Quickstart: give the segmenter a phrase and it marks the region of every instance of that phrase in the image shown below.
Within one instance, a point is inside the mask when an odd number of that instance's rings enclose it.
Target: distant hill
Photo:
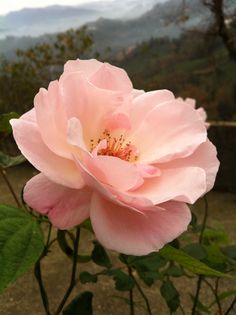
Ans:
[[[94,22],[87,23],[88,30],[92,35],[94,39],[93,51],[99,51],[102,55],[108,46],[112,49],[113,55],[123,49],[131,48],[141,42],[154,38],[161,38],[165,37],[172,38],[177,38],[186,31],[193,28],[202,29],[207,28],[212,19],[209,9],[202,4],[202,0],[192,0],[186,1],[186,8],[182,6],[183,0],[169,0],[169,1],[157,4],[151,9],[140,16],[130,19],[113,19],[101,18]],[[98,3],[84,5],[81,12],[81,6],[74,10],[71,18],[69,19],[71,7],[50,7],[57,12],[61,12],[61,18],[73,20],[73,15],[78,26],[79,21],[76,17],[77,12],[86,17],[90,14],[95,16],[104,7],[104,15],[112,16],[123,13],[122,17],[129,16],[130,12],[134,15],[138,12],[144,11],[158,0],[145,0],[145,6],[141,5],[142,1],[138,0],[124,0],[121,2],[112,0],[107,7],[107,1],[102,1]],[[15,48],[25,49],[39,42],[50,41],[54,34],[50,35],[45,35],[38,37],[27,37],[17,38],[12,36],[0,41],[0,53],[13,56]],[[48,18],[52,23],[56,23],[59,31],[60,24],[56,18],[57,14],[55,12],[54,19],[46,14],[42,19],[42,26],[46,27]],[[227,10],[231,12],[236,6],[235,0],[226,0]],[[29,21],[32,21],[32,17],[28,17]],[[0,20],[0,30],[1,28],[1,18]],[[67,14],[63,13],[64,9]]]
[[[4,38],[7,36],[37,36],[49,33],[61,32],[70,28],[76,28],[88,22],[96,20],[101,17],[106,17],[111,19],[116,18],[120,18],[124,19],[133,18],[143,14],[154,6],[159,0],[147,0],[143,1],[135,0],[123,0],[122,2],[115,0],[103,0],[98,2],[91,2],[75,6],[65,6],[55,5],[42,8],[27,8],[17,11],[11,12],[4,16],[0,16],[0,38]]]

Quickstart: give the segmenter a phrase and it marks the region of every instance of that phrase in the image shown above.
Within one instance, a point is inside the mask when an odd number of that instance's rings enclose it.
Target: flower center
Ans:
[[[93,139],[90,140],[91,146],[91,151],[93,151],[99,144],[102,140],[106,140],[106,147],[104,148],[98,148],[97,153],[97,155],[101,155],[112,156],[117,157],[123,160],[130,162],[134,162],[137,160],[138,156],[138,152],[136,147],[129,142],[126,141],[123,134],[122,134],[118,137],[112,137],[109,131],[110,130],[105,129],[103,133],[101,138],[99,138],[96,144],[95,144]]]

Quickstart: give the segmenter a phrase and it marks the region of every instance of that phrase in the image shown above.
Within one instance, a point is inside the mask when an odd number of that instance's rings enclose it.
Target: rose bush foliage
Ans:
[[[15,140],[22,153],[40,172],[27,183],[24,189],[24,198],[28,205],[37,211],[48,216],[50,221],[60,229],[70,229],[90,217],[94,231],[99,242],[108,248],[125,254],[144,255],[159,249],[185,231],[191,219],[191,213],[187,205],[193,203],[213,187],[219,164],[214,146],[208,139],[204,113],[201,109],[196,111],[193,100],[176,98],[169,90],[160,90],[148,92],[134,89],[130,80],[125,71],[117,67],[92,59],[69,61],[65,64],[64,72],[58,81],[51,82],[47,90],[42,88],[35,97],[34,108],[17,119],[11,120]]]

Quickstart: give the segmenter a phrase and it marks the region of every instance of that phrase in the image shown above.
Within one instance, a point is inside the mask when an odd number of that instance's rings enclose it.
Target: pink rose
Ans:
[[[89,217],[98,240],[106,247],[126,254],[143,255],[159,249],[186,230],[191,218],[191,213],[186,203],[193,203],[213,187],[219,164],[214,146],[207,138],[206,127],[203,120],[193,106],[186,106],[185,101],[175,98],[171,91],[163,90],[148,92],[134,90],[125,70],[94,60],[77,60],[67,62],[63,73],[59,80],[50,83],[48,89],[41,89],[34,99],[34,108],[17,119],[11,120],[15,139],[20,149],[25,156],[41,173],[30,180],[26,185],[24,191],[24,199],[32,208],[49,217],[50,221],[60,229],[70,229]]]

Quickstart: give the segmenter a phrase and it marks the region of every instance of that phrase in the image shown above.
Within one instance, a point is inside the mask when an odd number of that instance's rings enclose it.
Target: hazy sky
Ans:
[[[98,1],[100,0],[39,0],[41,1],[35,0],[0,0],[0,15],[6,14],[7,13],[11,11],[15,11],[21,9],[25,7],[42,7],[55,4],[66,5],[73,5],[80,4],[85,2],[89,2]]]

